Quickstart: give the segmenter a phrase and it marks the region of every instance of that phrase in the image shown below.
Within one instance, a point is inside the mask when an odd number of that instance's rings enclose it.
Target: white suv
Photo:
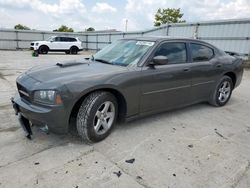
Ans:
[[[53,36],[44,41],[35,41],[31,43],[31,49],[33,50],[37,50],[39,54],[47,54],[49,50],[50,51],[62,51],[66,53],[67,54],[77,54],[79,50],[80,51],[83,50],[82,43],[78,38],[71,37],[57,36]]]

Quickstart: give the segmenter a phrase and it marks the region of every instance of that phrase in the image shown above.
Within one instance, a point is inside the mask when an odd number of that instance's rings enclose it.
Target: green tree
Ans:
[[[19,24],[18,24],[14,26],[14,29],[21,30],[30,30],[30,28],[26,26]]]
[[[71,28],[64,25],[61,25],[58,29],[52,30],[55,32],[73,32],[75,31]]]
[[[87,31],[94,31],[96,30],[92,27],[90,27],[85,30]]]
[[[181,13],[180,8],[176,9],[175,8],[171,8],[163,9],[159,8],[156,13],[155,16],[154,26],[159,26],[163,24],[172,23],[180,23],[185,22],[185,20],[181,20],[182,16],[185,14]]]

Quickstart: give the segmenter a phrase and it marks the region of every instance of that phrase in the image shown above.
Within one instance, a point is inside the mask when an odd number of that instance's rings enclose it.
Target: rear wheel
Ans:
[[[98,91],[98,92],[91,93],[83,102],[79,110],[77,117],[77,129],[78,133],[82,139],[86,142],[96,142],[100,141],[104,139],[110,134],[113,127],[115,123],[117,117],[118,107],[116,99],[111,93],[102,91]]]
[[[78,52],[78,48],[76,46],[72,46],[70,49],[70,53],[73,54],[77,54]]]
[[[41,54],[47,54],[49,50],[50,49],[46,46],[40,46],[38,51],[40,55]]]
[[[224,75],[222,78],[218,83],[214,92],[210,100],[210,104],[214,105],[215,106],[224,106],[229,100],[231,96],[233,88],[233,84],[232,79],[228,76]]]

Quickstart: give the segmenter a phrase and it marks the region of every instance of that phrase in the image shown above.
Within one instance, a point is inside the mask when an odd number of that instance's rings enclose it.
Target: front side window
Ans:
[[[55,37],[55,40],[53,41],[60,42],[61,41],[61,37]]]
[[[206,46],[199,44],[195,44],[191,43],[190,46],[192,58],[193,62],[206,61],[210,60],[214,55],[214,53],[213,49],[210,48]]]
[[[155,43],[156,42],[150,41],[130,40],[119,40],[107,46],[95,54],[93,57],[96,61],[100,61],[105,62],[111,64],[125,66],[129,66],[137,64],[139,61],[144,55]]]
[[[155,53],[154,57],[155,56],[167,56],[169,64],[172,64],[183,63],[187,62],[187,54],[186,47],[185,43],[176,42],[170,42],[160,45],[160,46]]]

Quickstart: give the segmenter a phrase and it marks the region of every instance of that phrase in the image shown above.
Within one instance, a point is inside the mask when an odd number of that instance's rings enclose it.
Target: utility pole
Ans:
[[[125,22],[125,32],[127,32],[128,23],[128,19],[126,19]]]

